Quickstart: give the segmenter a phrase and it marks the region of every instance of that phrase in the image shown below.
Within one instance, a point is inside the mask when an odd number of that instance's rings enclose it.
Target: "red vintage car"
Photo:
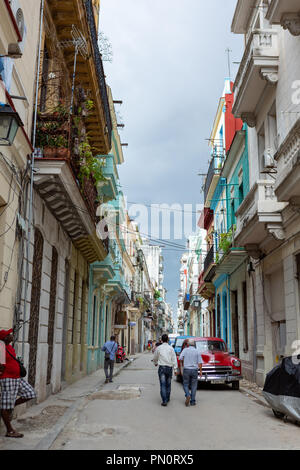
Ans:
[[[207,337],[203,337],[199,338],[193,338],[196,344],[196,348],[200,350],[203,361],[202,368],[202,377],[199,373],[198,380],[200,382],[209,382],[215,384],[232,384],[232,388],[235,390],[239,390],[239,382],[242,378],[241,365],[241,361],[231,353],[228,351],[226,343],[221,338]],[[177,377],[178,381],[182,380],[180,368],[179,354],[177,354],[178,369],[178,373]],[[187,345],[184,342],[182,349]]]

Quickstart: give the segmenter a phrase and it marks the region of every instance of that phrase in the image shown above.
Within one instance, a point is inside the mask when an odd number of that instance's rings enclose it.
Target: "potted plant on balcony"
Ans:
[[[58,105],[56,105],[53,109],[52,113],[55,118],[63,119],[64,120],[68,117],[69,113],[69,108],[68,108],[63,104],[63,100],[61,99],[60,98]]]
[[[56,151],[55,137],[54,137],[50,134],[45,134],[44,139],[42,138],[40,143],[43,151],[43,156],[46,158],[55,158],[57,150]]]
[[[55,144],[57,151],[56,149],[56,154],[58,158],[67,158],[69,155],[68,142],[66,138],[61,135],[59,135],[55,140]]]

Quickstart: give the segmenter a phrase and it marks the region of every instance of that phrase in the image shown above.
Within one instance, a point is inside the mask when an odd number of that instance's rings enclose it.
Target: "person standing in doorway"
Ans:
[[[180,357],[181,371],[183,368],[183,386],[186,398],[185,403],[186,406],[196,406],[196,394],[198,382],[198,369],[201,377],[202,374],[202,364],[203,362],[201,354],[196,348],[195,340],[190,337],[187,347],[182,350]]]
[[[22,438],[24,435],[16,431],[12,426],[11,422],[14,408],[19,405],[24,403],[32,399],[36,398],[36,393],[30,384],[21,377],[21,371],[20,364],[16,356],[15,349],[9,344],[13,342],[13,329],[8,330],[0,330],[0,341],[4,342],[6,355],[4,364],[0,364],[0,387],[1,397],[0,401],[1,415],[7,430],[6,437],[17,438]]]
[[[112,379],[113,375],[114,366],[116,351],[117,353],[118,346],[117,342],[115,340],[115,336],[111,336],[110,341],[107,341],[102,348],[102,349],[105,353],[104,370],[106,378],[105,383],[112,382],[114,381]],[[108,369],[110,369],[109,373]]]
[[[171,384],[173,368],[177,369],[177,361],[175,352],[173,348],[168,343],[168,335],[163,333],[162,338],[162,344],[155,349],[153,360],[155,366],[159,365],[158,372],[160,383],[160,392],[162,400],[161,406],[167,406],[167,404],[170,400],[171,388]]]

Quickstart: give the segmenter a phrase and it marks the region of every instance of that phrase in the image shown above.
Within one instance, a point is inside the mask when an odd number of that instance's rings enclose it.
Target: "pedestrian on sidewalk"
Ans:
[[[118,345],[116,341],[115,340],[115,336],[111,336],[110,341],[107,341],[102,348],[102,349],[105,353],[104,370],[106,378],[105,383],[112,382],[113,372],[114,368],[115,356],[118,349]],[[108,372],[108,369],[110,369],[110,372]]]
[[[190,338],[186,347],[181,351],[180,358],[181,370],[183,370],[183,386],[186,398],[185,403],[186,406],[196,406],[196,394],[198,382],[198,369],[201,377],[202,374],[202,364],[203,362],[201,354],[196,348],[196,344],[194,339]]]
[[[30,384],[21,377],[20,363],[16,357],[15,349],[10,345],[13,341],[13,330],[0,330],[0,339],[5,345],[6,356],[5,360],[5,364],[0,364],[0,383],[1,399],[0,401],[1,415],[7,430],[6,437],[18,438],[22,438],[23,434],[19,433],[12,427],[11,423],[14,407],[24,403],[32,399],[36,398],[36,393]]]
[[[170,400],[172,374],[173,368],[177,369],[177,361],[175,352],[173,348],[168,343],[169,339],[167,334],[163,334],[161,340],[162,338],[162,344],[156,348],[153,359],[155,366],[159,365],[158,372],[160,384],[160,392],[162,400],[161,406],[167,406],[167,404]]]

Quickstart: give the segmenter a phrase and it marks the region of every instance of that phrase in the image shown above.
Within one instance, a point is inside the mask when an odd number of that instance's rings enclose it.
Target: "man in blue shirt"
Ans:
[[[186,400],[185,401],[185,405],[187,406],[191,405],[192,406],[196,405],[196,394],[198,382],[198,368],[201,377],[202,373],[202,364],[203,362],[201,354],[196,348],[195,339],[189,338],[187,347],[182,350],[180,357],[181,368],[183,368],[183,386],[185,393]]]
[[[102,349],[105,353],[104,370],[106,378],[105,383],[112,382],[113,373],[115,357],[118,348],[118,344],[115,341],[115,336],[111,336],[110,341],[107,341],[102,348]],[[108,373],[108,368],[110,368],[110,373]]]

